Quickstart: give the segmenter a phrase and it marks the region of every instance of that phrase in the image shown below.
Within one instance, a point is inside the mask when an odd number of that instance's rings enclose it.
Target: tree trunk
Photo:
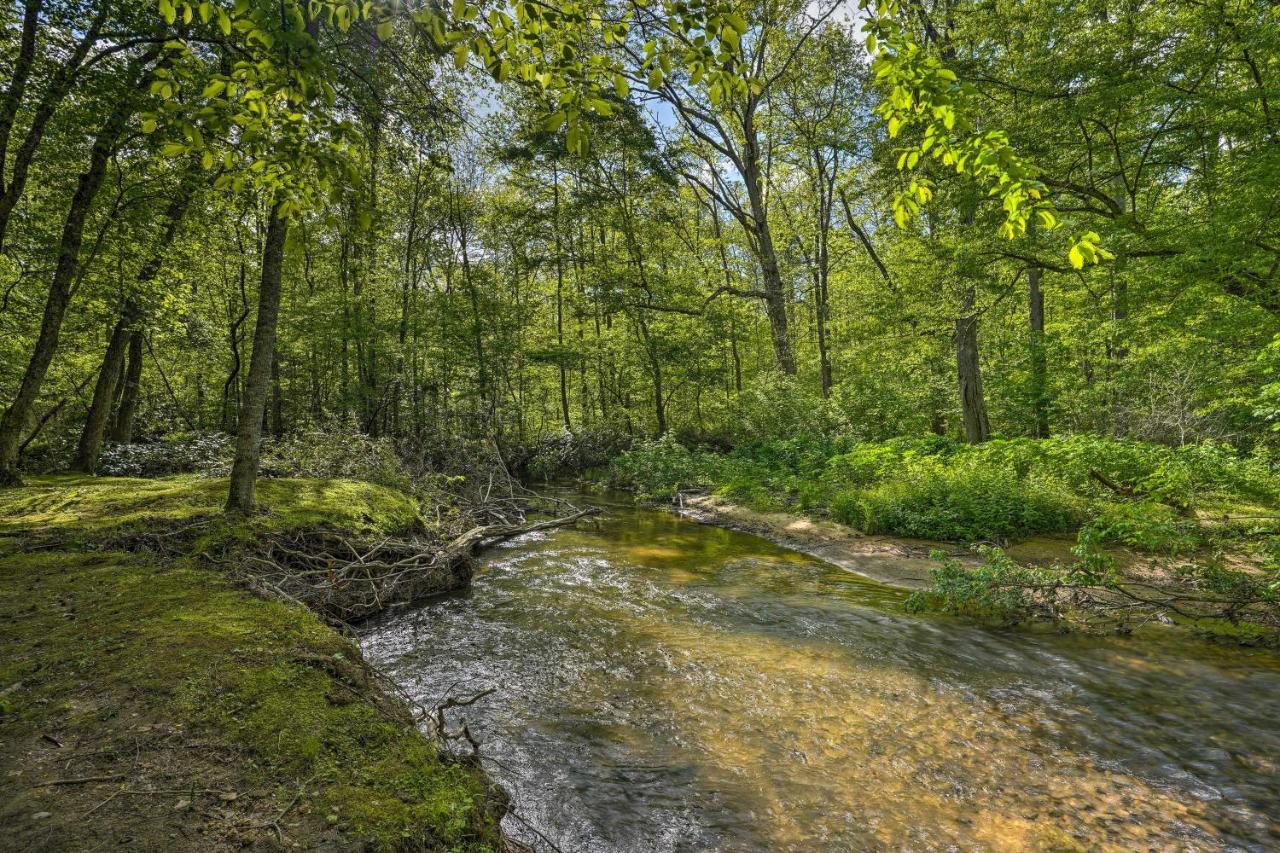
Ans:
[[[111,333],[95,386],[93,396],[79,440],[76,453],[71,468],[91,475],[96,469],[99,455],[117,385],[121,377],[121,367],[124,363],[134,312],[132,304],[126,303]]]
[[[827,235],[827,228],[823,224],[819,229],[817,255],[815,273],[815,317],[819,355],[821,393],[824,399],[830,398],[833,381],[833,371],[830,358],[827,332],[828,302],[829,258]]]
[[[19,108],[24,98],[26,86],[35,57],[35,43],[43,0],[27,0],[24,7],[23,24],[18,53],[11,70],[11,79],[0,102],[0,192],[2,192],[6,169],[8,145]]]
[[[661,437],[667,433],[667,423],[663,383],[662,366],[649,332],[648,325],[643,316],[643,312],[638,310],[636,315],[637,325],[649,363],[653,386],[655,415],[656,419],[656,437]]]
[[[779,370],[786,375],[796,375],[796,366],[789,338],[789,326],[786,293],[781,277],[764,198],[764,179],[760,169],[759,154],[752,113],[748,110],[743,119],[745,142],[742,154],[744,177],[749,202],[755,250],[761,265],[763,290],[766,313],[769,323],[776,364]]]
[[[101,127],[93,143],[88,169],[81,174],[66,217],[58,248],[56,264],[43,314],[40,331],[15,399],[0,419],[0,484],[19,482],[17,467],[18,447],[57,347],[62,324],[80,266],[79,260],[86,222],[106,173],[106,167],[134,107],[135,91],[131,91],[117,101],[115,110]],[[152,77],[152,70],[143,70],[156,54],[150,51],[131,63],[127,79],[144,89]]]
[[[978,317],[973,314],[975,295],[971,288],[965,297],[964,314],[956,320],[955,342],[959,393],[966,441],[972,444],[982,443],[990,438],[990,428],[983,391],[978,348]]]
[[[69,55],[59,63],[34,110],[25,135],[15,154],[9,183],[0,190],[0,253],[4,248],[8,227],[13,212],[24,194],[30,168],[50,121],[75,82],[87,53],[96,42],[112,4],[101,3]],[[28,37],[34,52],[35,29],[38,25],[39,2],[27,6],[24,16],[24,30],[19,56],[14,67],[14,77],[6,94],[13,110],[12,115],[8,111],[10,104],[5,105],[4,152],[6,156],[13,119],[10,115],[16,117],[25,83],[20,84],[19,77],[25,74],[21,68],[22,52],[26,50]],[[126,85],[132,82],[133,76],[156,56],[155,51],[148,51],[139,62],[129,65]],[[117,101],[117,109],[124,112],[126,119],[132,108],[132,94]],[[28,18],[34,10],[33,29],[28,33]],[[7,164],[0,158],[0,176]],[[149,82],[149,72],[143,82]]]
[[[134,299],[127,299],[112,334],[78,446],[73,469],[92,474],[96,469],[114,398],[118,390],[122,390],[120,410],[125,416],[117,418],[111,432],[122,429],[123,443],[127,443],[131,435],[133,414],[135,410],[141,371],[141,332],[129,329],[137,319],[139,313]],[[156,277],[188,208],[194,188],[193,179],[199,173],[192,168],[185,176],[166,211],[164,232],[149,258],[139,271],[136,281],[144,285]],[[129,375],[124,378],[123,390],[118,387],[127,343],[130,349]]]
[[[732,289],[733,284],[727,257],[726,249],[720,225],[718,208],[713,197],[711,203],[711,218],[714,237],[717,245],[722,274],[724,278],[726,288]],[[733,366],[734,390],[740,394],[742,390],[742,367],[737,338],[736,321],[736,315],[731,309],[730,314],[730,348]]]
[[[280,203],[277,199],[271,208],[263,251],[260,286],[252,354],[239,415],[235,457],[232,469],[226,511],[235,514],[245,514],[253,509],[256,480],[258,469],[261,432],[272,366],[280,301],[283,260],[288,223],[279,213]]]
[[[1044,326],[1044,299],[1040,284],[1042,273],[1041,268],[1033,267],[1028,271],[1029,289],[1030,350],[1031,378],[1031,394],[1034,422],[1034,435],[1038,438],[1045,438],[1049,437],[1047,359]]]
[[[553,171],[553,224],[556,278],[555,316],[556,326],[559,396],[563,425],[566,432],[571,430],[571,422],[568,391],[567,370],[564,360],[563,307],[564,272],[563,265],[562,242],[560,231],[560,198],[557,171]]]
[[[139,397],[143,358],[143,331],[135,328],[130,335],[127,368],[123,378],[122,389],[116,414],[109,437],[113,444],[129,444],[132,439],[134,418]]]

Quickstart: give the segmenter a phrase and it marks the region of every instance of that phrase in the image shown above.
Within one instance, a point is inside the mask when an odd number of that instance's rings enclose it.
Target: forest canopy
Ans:
[[[641,438],[671,435],[686,445],[725,449],[773,438],[883,439],[931,433],[967,441],[1087,433],[1177,446],[1213,439],[1244,453],[1269,453],[1280,418],[1279,29],[1275,7],[1255,2],[903,3],[804,2],[503,4],[370,2],[24,2],[4,7],[0,115],[0,476],[62,468],[133,474],[149,442],[182,439],[188,467],[226,465],[236,436],[230,509],[249,509],[262,445],[318,433],[384,443],[447,471],[467,442],[485,442],[513,467],[558,456],[597,465]]]

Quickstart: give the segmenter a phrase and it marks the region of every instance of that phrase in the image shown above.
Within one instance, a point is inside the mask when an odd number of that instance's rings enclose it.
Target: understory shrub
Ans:
[[[1150,501],[1140,501],[1131,503],[1111,502],[1104,505],[1089,525],[1100,541],[1125,545],[1137,550],[1174,556],[1194,552],[1199,544],[1197,521],[1179,515],[1172,507]]]
[[[992,540],[1070,530],[1091,519],[1101,540],[1168,555],[1194,551],[1205,535],[1193,515],[1196,507],[1228,510],[1280,503],[1280,478],[1266,455],[1244,456],[1225,444],[1207,442],[1178,448],[1085,435],[1048,439],[1000,439],[974,446],[933,435],[867,442],[821,433],[761,440],[725,454],[688,448],[671,438],[640,443],[609,466],[609,481],[649,497],[669,498],[682,488],[710,488],[754,510],[788,509],[833,518],[868,531],[961,541]]]
[[[106,476],[159,477],[187,473],[195,473],[213,476],[225,476],[230,469],[234,451],[234,441],[231,436],[220,433],[193,433],[176,435],[159,441],[111,445],[104,449],[99,460],[98,473]]]
[[[912,460],[881,483],[842,498],[838,507],[841,514],[856,510],[857,516],[836,517],[869,533],[887,532],[923,538],[947,540],[999,540],[1036,533],[1051,533],[1070,529],[1079,519],[1076,500],[1060,482],[1040,476],[1019,477],[1013,470],[994,468],[965,459],[950,465],[936,459]]]
[[[631,439],[624,431],[612,426],[573,429],[564,429],[543,438],[531,448],[523,466],[525,473],[536,479],[547,480],[579,473],[587,469],[605,465],[630,445]]]
[[[682,489],[713,485],[713,480],[709,475],[709,455],[691,451],[669,435],[658,439],[638,442],[634,447],[615,458],[610,465],[607,479],[612,486],[634,490],[641,498],[670,500]]]
[[[937,552],[932,555],[942,563],[930,571],[931,583],[929,588],[912,593],[903,603],[908,612],[937,612],[1013,625],[1036,615],[1050,616],[1054,613],[1051,600],[1046,598],[1043,591],[1053,588],[1059,579],[1054,571],[1019,565],[998,548],[984,548],[979,551],[985,561],[977,567],[966,566]]]
[[[357,480],[407,491],[411,491],[413,485],[393,442],[387,438],[373,438],[361,431],[354,422],[338,420],[321,425],[308,425],[281,439],[264,443],[260,472],[265,476]]]

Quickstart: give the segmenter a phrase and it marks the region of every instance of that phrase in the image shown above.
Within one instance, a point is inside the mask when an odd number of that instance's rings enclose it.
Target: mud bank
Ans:
[[[964,561],[974,560],[971,554],[953,544],[884,536],[865,535],[849,527],[833,522],[784,513],[754,511],[729,502],[719,496],[704,494],[681,494],[676,509],[677,513],[697,522],[723,527],[760,536],[790,549],[816,557],[839,567],[885,584],[907,589],[920,589],[928,586],[930,570],[938,563],[928,557],[931,551],[941,550]]]

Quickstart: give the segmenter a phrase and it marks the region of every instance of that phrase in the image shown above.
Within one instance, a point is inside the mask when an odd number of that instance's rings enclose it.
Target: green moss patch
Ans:
[[[76,539],[159,518],[177,522],[218,510],[219,482],[177,478],[155,481],[42,477],[29,486],[0,493],[0,515],[9,538],[0,562],[0,620],[7,626],[0,643],[0,721],[5,765],[20,772],[8,779],[0,813],[29,843],[141,840],[163,847],[170,843],[156,831],[185,836],[198,824],[209,849],[252,842],[388,849],[492,849],[500,847],[498,794],[476,770],[452,760],[413,728],[406,710],[376,689],[356,647],[302,608],[260,599],[231,585],[218,571],[189,560],[164,560],[116,551],[21,551],[24,528]],[[281,481],[265,483],[261,496],[269,511],[253,524],[304,525],[325,522],[388,529],[418,523],[413,500],[390,490],[337,481]],[[129,748],[139,720],[155,721],[166,742]],[[103,778],[109,781],[48,785],[59,776]],[[191,789],[193,796],[150,794]],[[138,760],[150,750],[166,759]],[[106,799],[87,822],[84,813]]]
[[[31,478],[24,487],[0,491],[0,533],[56,533],[67,537],[94,538],[168,525],[205,521],[213,525],[224,524],[221,513],[227,490],[227,479],[208,479],[187,475],[150,479],[58,475]],[[257,493],[261,512],[233,532],[247,536],[267,530],[282,532],[318,526],[361,534],[400,535],[423,528],[417,503],[411,496],[387,487],[353,481],[297,478],[259,481]]]

